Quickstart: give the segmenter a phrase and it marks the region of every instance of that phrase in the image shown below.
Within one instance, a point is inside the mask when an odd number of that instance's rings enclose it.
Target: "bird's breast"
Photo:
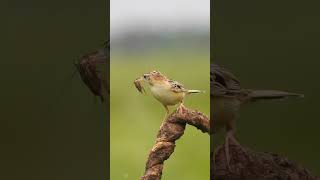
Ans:
[[[151,92],[154,97],[163,104],[166,105],[174,105],[182,101],[184,97],[185,93],[178,93],[171,91],[170,87],[162,85],[154,85],[150,87]]]

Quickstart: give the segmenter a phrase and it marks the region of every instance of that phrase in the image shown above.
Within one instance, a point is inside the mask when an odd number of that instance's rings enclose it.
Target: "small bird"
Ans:
[[[189,90],[185,88],[184,88],[182,84],[176,81],[168,79],[167,77],[158,71],[152,71],[149,73],[147,73],[140,77],[135,80],[134,83],[136,87],[140,93],[145,93],[145,91],[142,85],[142,82],[146,82],[150,87],[151,92],[155,99],[156,99],[164,106],[166,110],[166,114],[165,118],[169,115],[169,111],[168,106],[173,106],[177,104],[179,104],[179,109],[184,107],[183,105],[183,101],[186,95],[188,95],[194,93],[199,93],[203,91],[197,90]]]
[[[107,80],[108,78],[104,77],[97,67],[103,64],[109,65],[107,64],[110,64],[106,61],[110,59],[110,42],[106,41],[101,48],[92,52],[82,56],[78,62],[77,60],[74,64],[76,68],[79,73],[82,80],[92,93],[96,96],[100,97],[101,102],[105,102],[105,95],[104,91],[108,91],[106,92],[109,93],[109,88]],[[104,73],[108,75],[110,73]],[[109,70],[108,67],[107,70]]]
[[[213,130],[213,134],[217,132],[220,128],[225,128],[226,132],[225,141],[225,155],[227,162],[228,169],[229,165],[230,158],[229,151],[229,141],[232,140],[236,145],[241,146],[235,138],[236,125],[236,121],[240,107],[243,104],[251,102],[258,100],[269,99],[283,99],[289,97],[303,97],[303,95],[299,94],[282,91],[274,90],[261,90],[243,89],[240,85],[240,81],[230,72],[224,68],[214,64],[211,64],[210,73],[210,84],[211,90],[210,94],[211,102],[211,117],[213,121],[211,124],[211,129]]]

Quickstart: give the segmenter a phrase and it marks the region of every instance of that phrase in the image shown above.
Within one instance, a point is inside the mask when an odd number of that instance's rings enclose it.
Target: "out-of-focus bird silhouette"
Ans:
[[[106,93],[110,94],[109,81],[108,83],[109,78],[109,74],[110,70],[109,70],[110,52],[110,41],[106,41],[103,45],[103,46],[96,50],[87,54],[83,55],[79,60],[74,63],[79,73],[82,80],[92,93],[96,96],[100,97],[101,102],[104,102],[105,100]],[[104,68],[107,68],[103,71],[99,70],[98,66],[100,66],[101,65],[105,65]],[[104,74],[101,73],[104,72]]]
[[[228,168],[229,166],[230,157],[229,150],[229,142],[230,140],[234,141],[236,145],[241,146],[235,138],[236,125],[236,121],[241,104],[252,102],[257,100],[266,99],[283,99],[289,97],[303,97],[303,95],[284,91],[274,90],[265,90],[243,89],[240,85],[240,81],[231,72],[224,68],[220,66],[215,64],[211,64],[210,73],[210,84],[211,88],[210,92],[211,104],[211,127],[213,134],[217,132],[220,128],[225,128],[226,132],[225,141],[225,152],[227,163]]]

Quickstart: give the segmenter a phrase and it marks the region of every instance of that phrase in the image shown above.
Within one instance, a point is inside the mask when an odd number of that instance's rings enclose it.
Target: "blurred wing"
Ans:
[[[105,54],[104,48],[101,48],[96,51],[87,55],[89,58],[90,60],[91,58],[92,63],[100,64],[102,63],[106,63],[108,58],[106,52]]]
[[[241,90],[240,81],[231,73],[227,70],[217,65],[213,64],[211,64],[210,75],[210,83],[211,91],[210,95],[213,96],[234,96],[243,93]]]
[[[81,78],[86,85],[91,91],[94,94],[98,96],[102,95],[101,94],[101,86],[102,82],[100,77],[97,72],[94,66],[89,65],[91,64],[84,63],[80,63],[78,66],[78,70],[81,77]]]
[[[108,60],[110,60],[110,43],[111,42],[107,41],[103,44],[103,46],[98,49],[97,49],[94,51],[86,54],[81,58],[86,58],[90,59],[90,63],[93,64],[93,63],[96,64],[107,63]]]

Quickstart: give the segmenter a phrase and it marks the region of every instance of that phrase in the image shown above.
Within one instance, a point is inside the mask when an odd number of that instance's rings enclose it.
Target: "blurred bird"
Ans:
[[[184,106],[183,105],[183,101],[186,95],[188,95],[194,93],[199,93],[203,91],[197,90],[189,90],[185,88],[184,88],[182,84],[176,81],[168,79],[165,75],[162,74],[158,71],[152,71],[149,73],[147,73],[140,77],[135,80],[134,83],[139,92],[144,93],[145,93],[145,91],[142,85],[142,82],[146,82],[150,87],[151,92],[155,99],[156,99],[164,106],[166,110],[166,114],[165,118],[169,115],[169,111],[168,106],[172,106],[178,104],[179,104],[178,110],[182,110]]]
[[[98,67],[98,66],[104,64],[108,66],[110,64],[106,61],[110,58],[110,42],[106,41],[101,48],[85,55],[81,57],[79,61],[75,62],[74,66],[75,65],[79,73],[82,80],[94,95],[100,97],[101,102],[104,102],[105,98],[104,90],[105,92],[106,90],[109,94],[109,84],[107,81],[107,76],[109,76],[109,68],[106,68],[106,73],[102,75],[100,70],[99,72]],[[105,90],[103,88],[104,86]]]
[[[211,64],[210,77],[210,81],[211,91],[210,96],[212,104],[211,105],[211,117],[214,122],[210,124],[214,135],[218,129],[225,128],[226,132],[225,141],[225,149],[227,164],[228,168],[230,168],[229,164],[230,160],[229,149],[229,141],[232,140],[236,144],[241,147],[235,138],[236,125],[236,121],[238,114],[239,109],[242,104],[262,99],[283,99],[289,97],[303,97],[303,95],[284,91],[272,90],[261,90],[243,89],[240,85],[240,81],[231,73],[227,70],[215,64]]]

